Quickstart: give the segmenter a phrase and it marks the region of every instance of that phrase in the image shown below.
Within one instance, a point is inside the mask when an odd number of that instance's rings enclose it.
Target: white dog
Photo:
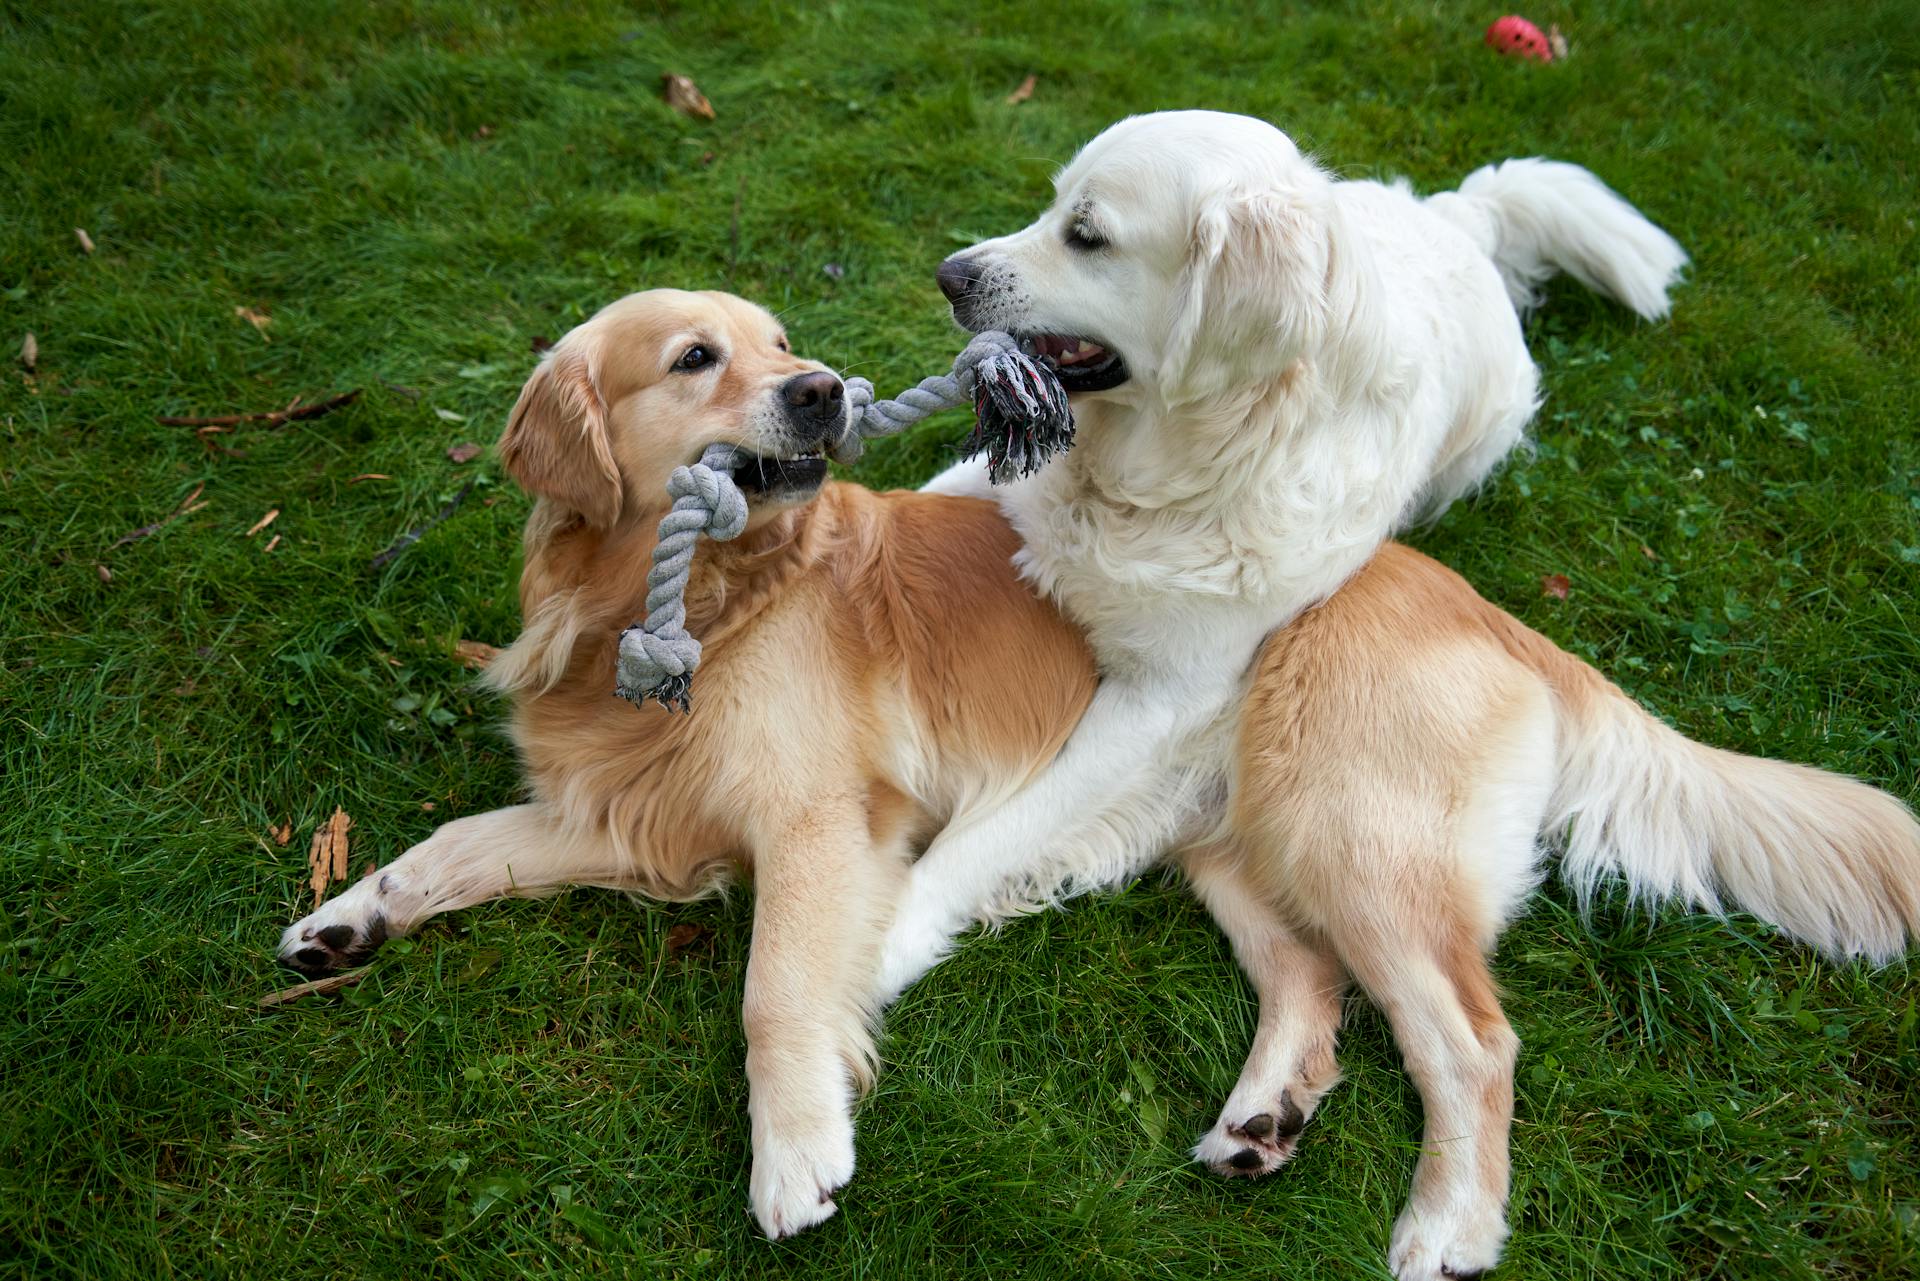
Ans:
[[[996,496],[1026,544],[1015,563],[1086,629],[1103,675],[1096,698],[1054,765],[1005,806],[942,832],[916,866],[881,959],[884,992],[895,996],[942,956],[961,929],[1131,876],[1173,847],[1218,834],[1234,779],[1232,738],[1261,641],[1334,593],[1400,528],[1474,488],[1518,441],[1538,402],[1538,379],[1519,322],[1544,280],[1562,271],[1653,319],[1687,259],[1679,245],[1582,168],[1530,158],[1481,169],[1453,192],[1421,200],[1405,185],[1336,181],[1266,122],[1207,111],[1133,117],[1100,134],[1057,179],[1054,203],[1027,229],[977,245],[942,264],[940,282],[962,327],[1022,334],[1056,362],[1076,405],[1077,446],[1031,479],[994,491],[977,461],[950,469],[930,490]],[[1504,1238],[1505,1128],[1500,1124],[1498,1164],[1425,1157],[1390,1255],[1400,1278],[1436,1278],[1493,1266]],[[1302,1082],[1303,1030],[1270,1027],[1263,1012],[1262,1040],[1218,1125],[1195,1152],[1227,1172],[1276,1168],[1329,1077]],[[1512,865],[1491,869],[1494,899],[1473,932],[1496,931],[1538,880],[1533,849],[1554,780],[1529,774],[1511,798],[1524,838],[1472,854]],[[1284,922],[1249,908],[1227,860],[1218,876],[1196,861],[1187,869],[1243,958],[1297,949]],[[1303,952],[1276,963],[1263,1002],[1288,975],[1310,985],[1291,997],[1317,1010],[1344,965],[1392,1015],[1409,999],[1333,943],[1337,963]],[[1432,1141],[1447,1141],[1450,1111],[1422,1078]],[[1649,869],[1640,889],[1674,891]],[[1411,1030],[1395,1018],[1405,1053]]]

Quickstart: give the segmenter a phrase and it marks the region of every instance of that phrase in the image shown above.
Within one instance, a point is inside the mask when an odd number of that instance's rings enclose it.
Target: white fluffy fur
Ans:
[[[1001,810],[942,835],[922,860],[889,941],[883,975],[896,994],[941,956],[967,922],[1126,877],[1203,823],[1226,778],[1224,720],[1261,638],[1336,590],[1395,530],[1471,491],[1518,442],[1538,402],[1538,378],[1515,311],[1556,265],[1654,316],[1686,258],[1677,245],[1580,168],[1520,160],[1477,172],[1460,191],[1422,201],[1403,185],[1336,181],[1264,121],[1211,112],[1175,112],[1126,119],[1092,141],[1057,179],[1055,202],[1031,227],[967,251],[981,278],[966,321],[975,327],[1090,337],[1123,356],[1132,375],[1121,387],[1078,398],[1079,443],[1030,480],[992,491],[977,460],[948,470],[929,489],[997,496],[1026,543],[1020,568],[1087,629],[1105,678],[1093,706],[1053,769]],[[1091,253],[1066,245],[1071,227],[1090,224],[1111,246]]]

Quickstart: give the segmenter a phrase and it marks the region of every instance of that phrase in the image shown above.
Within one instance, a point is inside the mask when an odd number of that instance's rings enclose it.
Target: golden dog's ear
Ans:
[[[619,517],[624,491],[609,437],[608,408],[600,392],[591,351],[565,343],[550,352],[526,383],[498,445],[498,453],[507,470],[529,492],[572,508],[597,527],[608,527]]]

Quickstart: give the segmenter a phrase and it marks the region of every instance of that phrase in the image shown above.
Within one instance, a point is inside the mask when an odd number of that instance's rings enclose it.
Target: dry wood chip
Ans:
[[[252,537],[273,523],[281,513],[277,507],[269,510],[246,531],[245,537]]]
[[[1570,589],[1570,579],[1562,573],[1543,576],[1541,580],[1541,590],[1543,595],[1562,600],[1568,599]]]
[[[455,644],[455,654],[465,666],[474,669],[483,669],[501,652],[498,648],[487,643],[464,639]]]
[[[321,905],[328,884],[346,879],[349,853],[349,832],[354,822],[341,807],[336,807],[331,817],[315,831],[309,852],[310,880],[316,910]]]
[[[662,75],[662,90],[664,99],[670,107],[686,116],[710,121],[716,118],[714,109],[692,80],[684,76],[669,72]]]
[[[86,230],[79,228],[74,228],[74,234],[77,244],[83,253],[90,255],[94,252],[95,248],[94,242]]]
[[[1009,94],[1005,100],[1006,105],[1017,105],[1027,101],[1032,97],[1036,87],[1037,79],[1035,75],[1029,74],[1013,92]]]
[[[33,372],[37,369],[38,349],[36,336],[30,331],[26,331],[19,352],[19,361],[28,372]]]
[[[350,478],[347,483],[351,485],[371,480],[391,480],[391,475],[379,473],[363,473]]]
[[[263,553],[272,553],[281,541],[281,535],[276,532],[263,547]]]
[[[235,316],[248,322],[259,332],[265,341],[271,341],[266,332],[267,328],[273,323],[271,316],[263,312],[244,306],[235,306],[234,311]]]
[[[270,828],[270,835],[276,845],[284,847],[290,843],[292,836],[292,828],[290,822],[284,822]]]
[[[448,449],[445,454],[449,459],[457,464],[464,464],[479,456],[484,449],[481,445],[471,442],[462,442]]]

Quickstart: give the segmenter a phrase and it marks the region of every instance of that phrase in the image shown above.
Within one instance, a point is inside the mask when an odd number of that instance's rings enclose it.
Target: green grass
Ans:
[[[642,285],[727,286],[782,310],[800,349],[893,388],[944,365],[955,344],[930,274],[949,248],[1024,224],[1075,145],[1124,112],[1198,104],[1266,114],[1347,174],[1402,172],[1438,188],[1488,159],[1539,152],[1589,164],[1680,236],[1698,262],[1670,323],[1645,327],[1570,287],[1531,326],[1549,393],[1536,452],[1415,540],[1700,739],[1853,772],[1915,798],[1920,548],[1919,37],[1907,5],[1537,4],[1570,29],[1575,57],[1550,69],[1503,62],[1478,43],[1497,6],[1374,2],[1329,6],[792,5],[70,4],[0,5],[0,341],[38,335],[40,371],[0,381],[0,1275],[61,1277],[348,1276],[1002,1277],[1375,1276],[1414,1160],[1419,1110],[1380,1018],[1356,1005],[1342,1048],[1346,1072],[1290,1169],[1257,1187],[1214,1180],[1182,1158],[1235,1078],[1254,1008],[1205,915],[1158,879],[967,948],[896,1011],[880,1086],[861,1108],[861,1170],[825,1229],[777,1246],[750,1231],[739,1006],[751,895],[673,909],[588,892],[461,913],[393,950],[346,996],[260,1013],[277,929],[301,911],[306,837],[336,803],[358,819],[356,865],[516,796],[512,752],[450,644],[511,639],[522,498],[486,459],[455,465],[448,446],[494,438],[531,359],[528,346]],[[1521,1052],[1511,1277],[1909,1277],[1920,1257],[1916,996],[1907,972],[1833,969],[1748,922],[1599,913],[1589,927],[1550,889],[1498,956]],[[361,402],[324,419],[221,436],[229,457],[153,416],[261,409],[358,386]],[[949,420],[873,451],[868,483],[917,482],[962,430]],[[677,118],[655,96],[663,68],[693,75],[720,112],[712,125]],[[458,513],[383,571],[368,559],[476,478]],[[666,955],[675,922],[711,927],[711,954]],[[119,548],[202,484],[208,506]],[[266,337],[234,316],[239,305],[271,312]],[[1032,101],[1001,102],[1032,71]]]

